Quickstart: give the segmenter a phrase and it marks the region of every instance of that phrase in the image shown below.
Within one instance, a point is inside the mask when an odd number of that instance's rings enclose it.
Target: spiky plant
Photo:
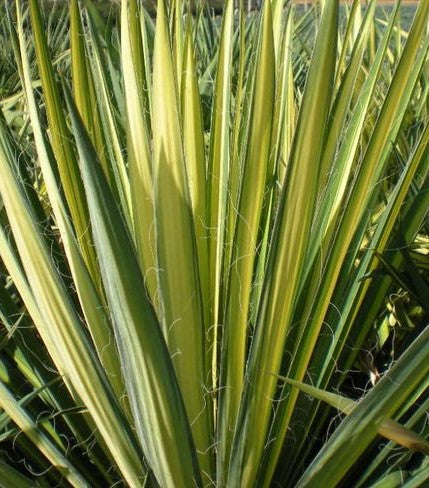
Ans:
[[[280,0],[265,1],[261,11],[247,14],[226,0],[221,27],[207,9],[198,6],[193,14],[180,0],[167,4],[159,0],[155,24],[136,0],[122,0],[120,19],[103,20],[91,2],[70,1],[68,42],[56,64],[48,40],[56,22],[45,28],[38,1],[30,0],[28,13],[18,1],[7,6],[8,41],[13,48],[21,89],[3,103],[0,124],[1,263],[0,312],[1,321],[0,388],[1,423],[0,484],[7,487],[66,486],[256,487],[421,486],[429,482],[427,427],[429,372],[428,293],[424,227],[429,205],[428,38],[429,2],[421,0],[409,29],[401,25],[399,0],[386,21],[376,11],[376,0],[363,7],[358,0],[341,14],[338,0],[326,0],[299,17],[291,3]],[[394,320],[384,321],[386,298],[396,292],[410,301],[389,300]],[[15,110],[22,111],[22,124],[10,124]],[[408,250],[418,243],[420,262]]]

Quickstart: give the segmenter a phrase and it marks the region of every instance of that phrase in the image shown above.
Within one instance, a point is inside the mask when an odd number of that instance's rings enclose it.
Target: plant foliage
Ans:
[[[53,486],[248,487],[423,486],[428,483],[429,337],[428,211],[429,207],[429,36],[429,2],[420,1],[410,26],[404,24],[399,0],[391,10],[381,11],[374,0],[343,5],[332,0],[304,9],[286,0],[266,0],[259,11],[245,13],[242,4],[227,0],[220,19],[205,5],[159,0],[155,21],[137,0],[124,0],[103,17],[91,1],[70,0],[69,8],[43,15],[38,0],[6,2],[0,35],[3,46],[0,62],[11,74],[0,78],[0,420],[1,424],[0,485],[8,487]]]

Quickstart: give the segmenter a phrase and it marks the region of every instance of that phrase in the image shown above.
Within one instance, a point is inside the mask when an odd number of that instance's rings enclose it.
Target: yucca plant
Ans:
[[[276,486],[323,487],[346,486],[418,487],[429,483],[427,411],[429,407],[429,317],[426,219],[429,207],[428,48],[429,2],[420,1],[410,29],[401,24],[399,0],[386,20],[376,9],[376,0],[364,6],[357,0],[346,11],[337,0],[328,0],[298,16],[292,3],[282,0],[265,1],[260,12],[247,13],[227,0],[221,22],[205,7],[159,0],[154,21],[136,0],[123,0],[117,18],[103,19],[90,1],[70,0],[69,16],[45,26],[38,1],[7,3],[7,34],[21,84],[2,107],[0,118],[0,318],[1,322],[0,387],[1,424],[0,485],[7,487],[54,486],[224,486],[231,487]],[[68,33],[59,63],[54,60],[50,36],[53,31]],[[22,124],[12,124],[14,110],[22,112]]]

